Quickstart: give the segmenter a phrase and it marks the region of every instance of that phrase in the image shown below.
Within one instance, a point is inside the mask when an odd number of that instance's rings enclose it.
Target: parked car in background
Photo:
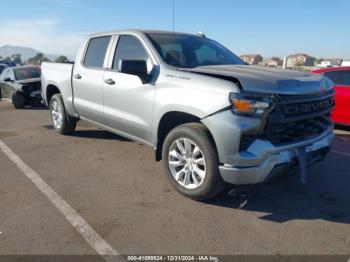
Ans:
[[[1,92],[3,97],[11,99],[15,108],[18,109],[23,108],[27,105],[31,105],[31,106],[40,104],[42,99],[41,96],[41,83],[40,81],[41,71],[40,67],[34,66],[21,66],[19,67],[11,67],[5,68],[1,74],[0,79],[0,84]]]
[[[337,124],[346,125],[350,125],[350,66],[346,67],[342,67],[338,66],[339,67],[332,67],[314,70],[313,73],[321,74],[329,78],[334,82],[335,86],[335,103],[336,105],[334,110],[332,116],[333,121]]]
[[[8,66],[9,67],[16,67],[16,63],[10,61],[6,61],[2,60],[1,59],[0,64],[4,64]]]
[[[1,75],[1,74],[5,68],[9,67],[5,64],[0,63],[0,77]],[[1,88],[0,89],[0,101],[2,99],[2,95]]]

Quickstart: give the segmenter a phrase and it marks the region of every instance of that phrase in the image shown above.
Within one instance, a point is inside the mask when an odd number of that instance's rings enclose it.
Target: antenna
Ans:
[[[175,30],[175,0],[172,0],[173,8],[172,12],[173,11],[172,15],[173,15],[172,19],[173,17],[173,33]]]

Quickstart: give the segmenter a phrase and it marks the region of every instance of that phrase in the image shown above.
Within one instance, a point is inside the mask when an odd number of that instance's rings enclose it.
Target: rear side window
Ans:
[[[106,36],[104,37],[92,38],[89,43],[84,60],[84,64],[90,67],[101,68],[103,67],[103,65],[106,53],[111,37],[110,36]]]
[[[346,85],[350,86],[350,70],[338,70],[336,71],[332,71],[324,73],[324,75],[331,79],[336,85]]]
[[[112,69],[120,70],[121,61],[124,60],[139,60],[146,61],[147,64],[149,68],[149,66],[150,60],[149,62],[148,56],[142,44],[136,37],[129,35],[123,35],[119,37],[119,38],[116,50],[113,61]]]

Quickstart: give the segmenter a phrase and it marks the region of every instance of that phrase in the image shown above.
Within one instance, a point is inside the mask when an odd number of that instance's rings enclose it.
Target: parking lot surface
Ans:
[[[258,187],[254,193],[235,197],[225,193],[206,203],[193,201],[178,194],[170,185],[162,170],[161,164],[154,161],[153,149],[98,129],[80,120],[76,133],[71,136],[61,136],[53,130],[48,111],[44,108],[15,110],[9,102],[0,101],[0,140],[42,179],[53,190],[107,243],[120,254],[328,254],[350,254],[350,132],[344,130],[338,131],[332,150],[325,160],[309,169],[307,186],[301,186],[297,177]],[[0,152],[0,254],[97,254],[95,250],[66,218],[4,152]]]

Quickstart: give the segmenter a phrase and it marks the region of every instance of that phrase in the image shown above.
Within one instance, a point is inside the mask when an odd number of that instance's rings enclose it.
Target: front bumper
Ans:
[[[333,127],[331,126],[323,133],[316,137],[293,144],[277,147],[273,146],[270,142],[262,140],[257,140],[245,151],[239,153],[239,165],[234,165],[224,164],[219,167],[222,178],[228,183],[239,185],[254,184],[262,183],[270,179],[270,178],[288,170],[291,170],[290,167],[294,167],[298,165],[298,161],[297,148],[305,148],[307,166],[323,159],[330,147],[334,138]]]

